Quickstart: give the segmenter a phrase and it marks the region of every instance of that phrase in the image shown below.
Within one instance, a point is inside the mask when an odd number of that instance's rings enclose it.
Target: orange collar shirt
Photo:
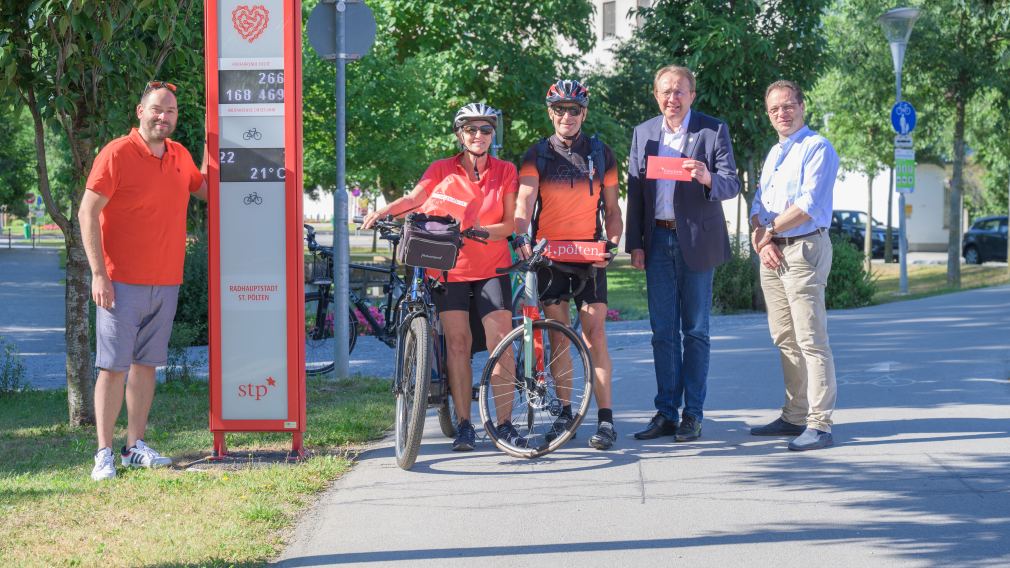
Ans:
[[[140,285],[179,285],[182,281],[186,242],[186,212],[190,195],[202,186],[204,179],[186,148],[167,138],[165,153],[161,158],[154,156],[135,127],[129,135],[113,140],[101,150],[95,160],[86,184],[86,188],[109,199],[100,216],[103,258],[109,277],[116,282]]]
[[[456,176],[461,184],[469,184],[474,194],[482,197],[477,218],[481,227],[503,222],[505,199],[514,199],[518,189],[517,170],[512,163],[489,156],[487,169],[478,182],[470,181],[465,170],[459,162],[461,154],[437,161],[430,165],[418,183],[429,197],[437,186],[451,176]],[[448,282],[476,281],[496,277],[495,269],[511,266],[511,256],[506,240],[492,241],[483,244],[464,238],[464,246],[460,250],[455,268],[448,272]],[[441,271],[430,271],[432,277],[441,278]]]

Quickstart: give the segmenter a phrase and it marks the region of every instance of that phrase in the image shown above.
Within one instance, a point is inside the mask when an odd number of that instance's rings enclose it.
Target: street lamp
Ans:
[[[915,22],[919,17],[920,9],[912,7],[892,8],[877,19],[890,46],[896,81],[896,104],[902,101],[901,80],[903,61],[907,44]],[[900,263],[899,290],[901,294],[908,294],[907,259],[907,251],[908,247],[906,231],[905,192],[899,192],[899,244]],[[895,146],[897,150],[897,138]]]

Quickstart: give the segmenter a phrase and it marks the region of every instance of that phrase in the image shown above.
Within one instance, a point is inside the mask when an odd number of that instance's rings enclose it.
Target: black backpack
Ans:
[[[603,238],[603,220],[605,208],[605,203],[603,193],[603,175],[606,171],[604,145],[596,133],[590,139],[590,152],[586,159],[589,170],[589,191],[592,196],[594,192],[594,178],[599,180],[599,195],[597,211],[595,241]],[[549,138],[543,138],[536,144],[536,156],[538,177],[543,180],[547,162],[555,159],[550,150]],[[538,196],[533,213],[533,236],[536,236],[540,210],[540,200]]]

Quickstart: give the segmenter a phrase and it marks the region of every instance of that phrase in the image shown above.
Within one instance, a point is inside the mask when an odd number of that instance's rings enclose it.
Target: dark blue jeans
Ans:
[[[714,270],[694,271],[687,266],[680,248],[676,232],[662,227],[655,227],[649,249],[646,253],[646,270],[648,299],[657,386],[656,409],[667,418],[677,421],[682,403],[684,416],[690,415],[700,421],[703,417],[703,409],[706,393],[710,351],[709,324]]]

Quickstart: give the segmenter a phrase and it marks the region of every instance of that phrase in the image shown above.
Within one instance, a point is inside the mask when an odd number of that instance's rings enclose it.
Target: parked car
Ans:
[[[867,213],[861,211],[847,210],[834,210],[830,229],[830,233],[844,236],[860,251],[864,250],[864,230],[866,225]],[[872,228],[872,238],[871,249],[873,258],[883,258],[886,238],[886,227],[874,218]],[[898,252],[898,232],[897,228],[892,228],[892,249],[896,259]]]
[[[1008,215],[998,215],[977,218],[963,237],[962,254],[965,262],[973,264],[980,264],[987,261],[1007,261],[1008,235]]]

